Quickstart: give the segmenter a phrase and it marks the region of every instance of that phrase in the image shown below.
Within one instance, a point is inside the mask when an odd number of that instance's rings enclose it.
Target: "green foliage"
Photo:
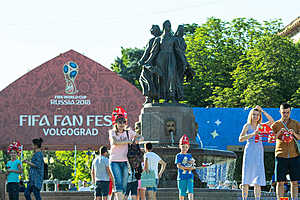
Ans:
[[[75,166],[74,168],[75,158],[75,152],[73,151],[56,151],[55,154],[58,161],[62,164],[68,168],[73,171],[72,174],[72,180],[77,184],[79,180],[83,181],[84,180],[91,181],[91,177],[90,174],[92,161],[94,157],[91,153],[90,151],[77,151],[76,160],[76,175],[74,174]]]
[[[233,90],[229,91],[232,96],[239,97],[240,101],[240,106],[253,106],[257,104],[267,107],[276,107],[281,103],[286,101],[296,105],[297,101],[297,90],[299,86],[300,73],[299,62],[300,55],[296,45],[286,38],[280,37],[276,35],[268,35],[260,38],[246,53],[237,63],[237,68],[232,73],[233,81]],[[216,105],[225,105],[223,100],[228,101],[229,94],[223,91],[217,98],[214,98]]]
[[[62,180],[70,180],[72,179],[73,167],[63,165],[65,164],[58,162],[52,165],[54,166],[50,168],[51,172],[49,172],[53,174],[53,179]]]
[[[298,108],[300,107],[300,86],[292,96],[291,100],[290,101],[291,105],[293,105],[293,107]],[[299,86],[300,84],[300,79],[298,82]]]
[[[184,35],[194,34],[196,29],[200,26],[199,25],[195,23],[191,24],[184,24]]]
[[[236,91],[233,87],[234,80],[231,73],[237,68],[237,65],[240,60],[249,50],[253,45],[257,44],[261,37],[265,35],[271,35],[275,33],[279,30],[281,24],[280,21],[265,22],[262,24],[253,19],[238,18],[233,20],[230,22],[225,22],[216,18],[209,18],[205,24],[203,24],[196,29],[194,34],[187,35],[186,39],[187,45],[187,57],[189,62],[196,73],[196,75],[193,81],[186,84],[185,92],[185,96],[188,102],[194,106],[209,107],[213,106],[222,107],[234,107],[241,106],[241,98],[237,95],[235,95]]]
[[[23,180],[28,180],[29,178],[29,172],[30,166],[27,164],[23,164],[23,174],[22,176]],[[27,160],[31,161],[31,159],[34,153],[33,151],[23,151],[23,160]],[[19,159],[21,159],[20,157]]]
[[[138,80],[141,72],[141,68],[138,64],[139,59],[142,57],[144,51],[143,49],[133,48],[125,48],[121,47],[121,54],[122,54],[121,58],[117,57],[114,62],[111,66],[112,71],[118,73],[121,77],[125,79],[129,82],[134,85],[139,89],[141,90],[141,87]]]
[[[1,152],[0,150],[0,169],[1,171],[5,171],[5,167],[8,160],[9,160],[9,156],[8,156],[7,152],[2,150]]]

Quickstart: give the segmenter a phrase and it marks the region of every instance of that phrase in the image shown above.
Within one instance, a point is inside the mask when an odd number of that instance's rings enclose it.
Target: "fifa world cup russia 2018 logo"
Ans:
[[[65,63],[63,67],[64,78],[65,78],[66,83],[65,92],[68,94],[76,94],[78,91],[76,87],[75,80],[79,71],[79,67],[75,62],[71,61]]]

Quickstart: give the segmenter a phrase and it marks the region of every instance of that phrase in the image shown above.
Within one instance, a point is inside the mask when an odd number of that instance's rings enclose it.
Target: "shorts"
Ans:
[[[293,158],[287,158],[275,157],[275,181],[282,182],[286,181],[286,175],[289,174],[290,176],[290,180],[293,181],[299,181],[300,179],[300,172],[299,168],[300,164],[300,156]]]
[[[15,182],[9,182],[8,184],[7,182],[6,188],[8,193],[19,193],[19,183]]]
[[[159,183],[158,179],[154,179],[156,180],[156,187],[146,187],[146,191],[152,191],[157,192],[158,183]]]
[[[137,196],[138,182],[139,181],[135,181],[133,182],[128,182],[125,195],[128,196],[129,196],[130,193],[131,195],[132,196]]]
[[[141,187],[141,180],[138,180],[138,189],[145,190],[147,189],[145,187]]]
[[[109,190],[109,181],[98,181],[96,182],[95,195],[96,197],[107,196],[108,196]]]
[[[181,196],[187,196],[188,192],[189,193],[193,194],[194,180],[190,178],[190,179],[177,180],[177,183],[180,197]]]

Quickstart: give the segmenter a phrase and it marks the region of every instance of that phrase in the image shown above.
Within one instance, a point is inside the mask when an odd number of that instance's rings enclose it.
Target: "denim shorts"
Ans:
[[[97,197],[99,197],[104,196],[102,197],[108,196],[109,190],[109,181],[98,181],[96,182],[95,195]]]
[[[133,181],[135,182],[128,182],[125,195],[128,196],[129,196],[130,193],[132,195],[130,196],[135,196],[137,195],[138,181]]]
[[[157,189],[159,181],[160,180],[156,179],[156,187],[146,187],[147,192],[148,191],[152,191],[157,192]]]
[[[190,179],[177,180],[177,183],[179,191],[179,195],[182,196],[187,196],[188,193],[192,193],[193,195],[194,180],[190,178]]]

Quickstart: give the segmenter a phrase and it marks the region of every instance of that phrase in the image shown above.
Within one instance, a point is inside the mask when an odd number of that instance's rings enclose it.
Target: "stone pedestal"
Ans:
[[[176,130],[174,134],[174,145],[178,145],[179,140],[182,135],[186,134],[190,138],[190,142],[194,143],[196,130],[195,125],[195,119],[192,108],[181,104],[146,104],[142,110],[139,117],[141,122],[141,130],[144,137],[145,141],[159,141],[159,145],[170,145],[172,140],[170,133],[166,129],[166,125],[167,121],[171,120],[175,121]]]
[[[5,200],[5,188],[6,178],[6,174],[1,171],[0,172],[0,200]]]
[[[196,128],[195,119],[192,108],[181,104],[146,104],[142,110],[140,116],[139,116],[141,124],[141,131],[145,141],[159,141],[159,145],[154,145],[153,152],[157,153],[167,164],[167,167],[162,177],[159,182],[159,187],[164,188],[177,187],[176,178],[177,180],[177,167],[174,163],[176,154],[180,152],[178,145],[180,138],[185,134],[190,138],[190,146],[189,153],[191,153],[196,162],[196,165],[199,166],[204,163],[209,163],[214,164],[215,168],[222,163],[226,163],[227,168],[223,170],[224,176],[230,180],[229,171],[234,171],[235,162],[236,156],[234,152],[217,150],[201,149],[198,146],[195,141],[196,135]],[[195,178],[194,187],[205,187],[206,183],[199,180],[198,175]],[[166,125],[171,121],[175,122],[175,129]],[[172,133],[173,131],[173,140],[171,132]]]

